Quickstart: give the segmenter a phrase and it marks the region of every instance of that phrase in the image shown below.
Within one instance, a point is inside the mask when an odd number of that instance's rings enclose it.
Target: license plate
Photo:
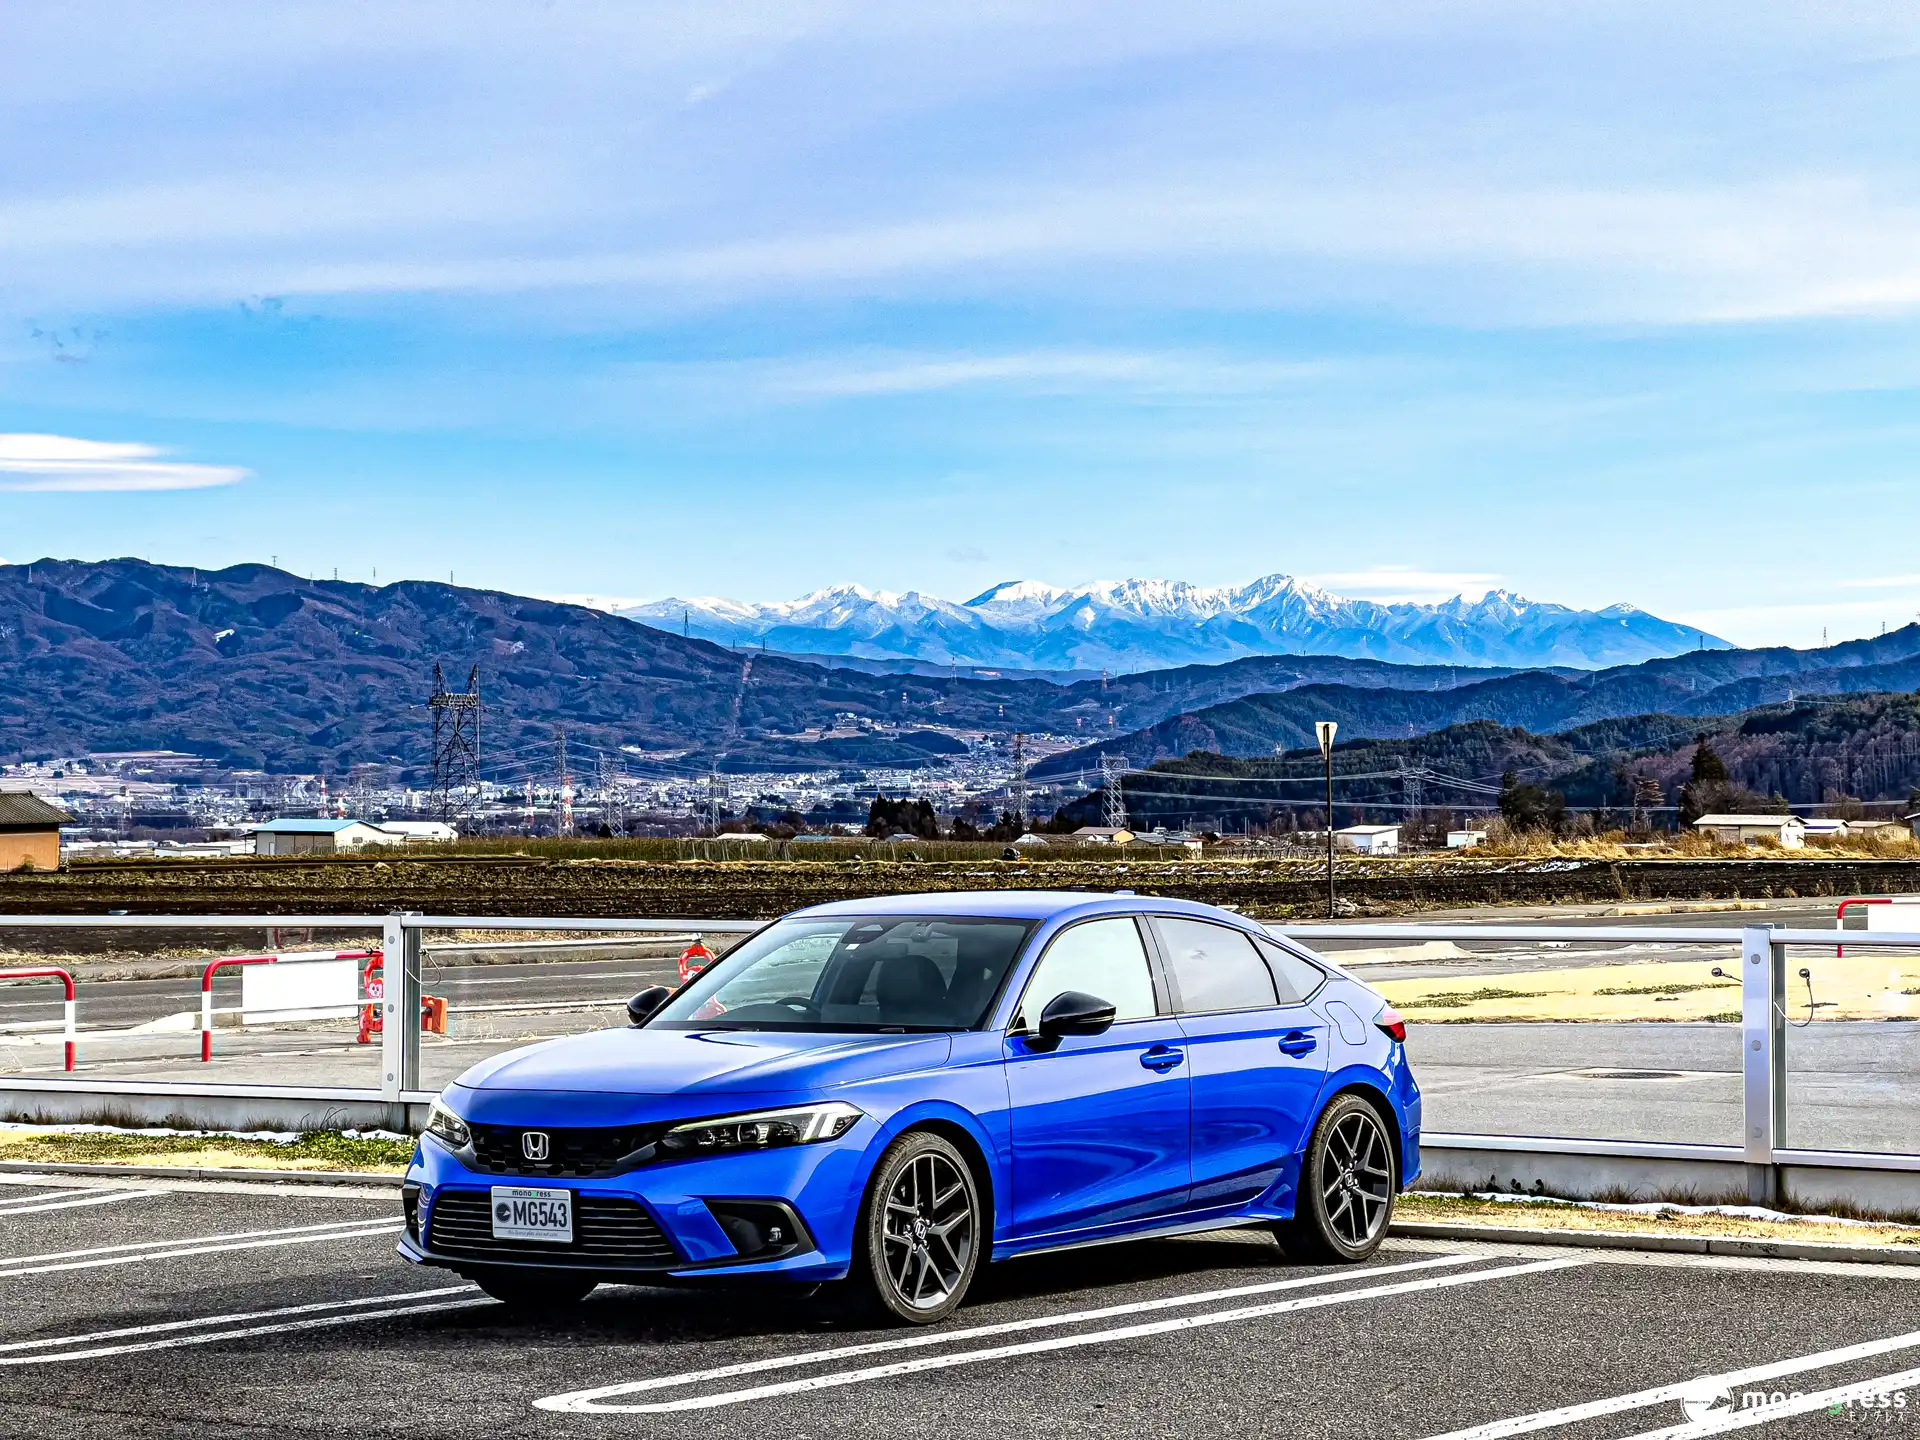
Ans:
[[[491,1188],[492,1233],[495,1240],[515,1240],[570,1244],[573,1238],[571,1203],[573,1192],[562,1189],[496,1186]]]

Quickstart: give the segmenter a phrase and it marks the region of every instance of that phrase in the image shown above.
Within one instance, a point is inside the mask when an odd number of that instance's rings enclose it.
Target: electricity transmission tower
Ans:
[[[1424,782],[1429,773],[1425,767],[1403,767],[1398,772],[1403,785],[1403,800],[1406,814],[1410,822],[1424,807]]]
[[[440,663],[434,664],[433,691],[428,702],[432,718],[432,748],[433,774],[428,807],[433,818],[449,825],[465,817],[478,791],[481,718],[483,709],[477,683],[477,666],[471,668],[466,692],[448,692]]]
[[[600,793],[602,822],[615,835],[625,834],[626,818],[622,767],[618,761],[609,762],[603,755],[598,762],[598,786]]]
[[[1122,829],[1126,827],[1127,819],[1122,784],[1128,761],[1124,755],[1104,754],[1100,756],[1101,775],[1103,791],[1103,819],[1107,828]]]
[[[570,837],[574,832],[574,815],[573,811],[574,793],[572,779],[569,771],[565,732],[564,727],[557,727],[556,734],[557,763],[559,787],[558,796],[557,834]]]
[[[1026,832],[1028,819],[1028,789],[1024,748],[1025,736],[1023,732],[1016,732],[1012,737],[1012,751],[1013,773],[1011,788],[1012,812],[1015,824],[1022,833]]]

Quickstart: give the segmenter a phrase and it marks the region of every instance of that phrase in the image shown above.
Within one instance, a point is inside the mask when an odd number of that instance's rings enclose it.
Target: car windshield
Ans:
[[[676,1028],[861,1032],[971,1029],[982,1022],[1032,927],[1032,922],[1007,918],[862,915],[781,921],[753,937],[695,979],[663,1007],[651,1024]]]

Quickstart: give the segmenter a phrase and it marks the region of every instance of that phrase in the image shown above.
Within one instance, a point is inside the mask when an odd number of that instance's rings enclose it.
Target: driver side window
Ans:
[[[1091,994],[1114,1004],[1116,1023],[1155,1016],[1156,1006],[1147,958],[1137,925],[1130,917],[1085,921],[1066,929],[1049,944],[1027,988],[1016,1021],[1030,1029],[1038,1025],[1041,1013],[1052,999],[1070,990]]]

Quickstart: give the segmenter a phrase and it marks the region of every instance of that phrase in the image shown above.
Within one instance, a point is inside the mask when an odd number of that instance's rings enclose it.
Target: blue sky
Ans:
[[[785,597],[842,580],[963,598],[1003,578],[1171,577],[1218,585],[1285,570],[1354,594],[1430,597],[1495,584],[1575,605],[1625,600],[1749,644],[1836,641],[1920,615],[1920,108],[1920,13],[1909,4],[1389,3],[1137,6],[992,2],[703,7],[634,3],[76,4],[0,8],[0,558],[140,556],[203,567],[254,559],[345,578],[439,577],[545,595]]]

